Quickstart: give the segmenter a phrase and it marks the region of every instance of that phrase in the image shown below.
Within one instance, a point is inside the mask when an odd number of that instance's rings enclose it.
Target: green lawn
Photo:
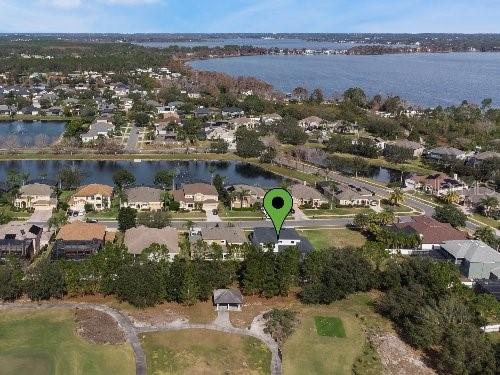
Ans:
[[[500,220],[495,220],[494,218],[486,217],[482,215],[478,214],[473,214],[472,217],[474,219],[482,223],[482,224],[490,226],[497,229],[500,229]]]
[[[406,213],[411,213],[415,211],[410,207],[405,205],[399,205],[401,206],[387,204],[383,204],[380,206],[384,209],[390,210],[397,214]]]
[[[92,344],[79,337],[75,333],[76,329],[72,311],[68,310],[38,311],[34,310],[21,310],[17,311],[2,312],[0,316],[0,373],[7,375],[29,374],[44,375],[59,374],[63,375],[78,374],[135,374],[135,363],[132,349],[128,344],[114,345],[106,345]]]
[[[346,374],[352,374],[355,364],[360,361],[367,362],[366,354],[364,349],[368,341],[365,333],[369,328],[383,331],[390,330],[390,323],[379,315],[374,312],[372,294],[364,293],[350,296],[346,299],[325,306],[319,305],[303,306],[299,308],[300,322],[296,330],[289,339],[285,342],[283,350],[283,373],[289,375],[313,374],[317,375]],[[340,320],[346,333],[345,337],[323,336],[317,334],[316,317],[332,317],[334,316]],[[380,366],[380,362],[376,359],[370,363],[374,366]]]
[[[255,338],[235,335],[212,331],[195,329],[172,332],[158,332],[145,334],[141,337],[147,360],[148,373],[153,375],[180,374],[250,374],[254,375],[270,373],[271,353],[265,345]]]
[[[27,211],[14,211],[10,205],[0,205],[0,211],[5,214],[15,219],[24,219],[29,218],[32,214],[31,212]]]
[[[261,210],[239,210],[235,209],[231,210],[221,205],[219,205],[219,216],[223,219],[240,218],[249,219],[247,218],[254,219],[261,219],[263,218],[263,214]]]
[[[354,216],[359,213],[370,212],[371,210],[370,208],[362,207],[337,207],[332,209],[303,209],[304,214],[309,217],[331,217],[343,215],[349,215]]]
[[[362,234],[357,231],[345,228],[329,228],[327,229],[323,229],[299,230],[300,234],[306,237],[316,249],[321,249],[333,247],[337,248],[350,247],[355,247],[357,248],[363,246],[367,239]]]
[[[193,211],[189,212],[171,212],[172,215],[172,219],[177,220],[185,220],[202,219],[202,220],[206,219],[206,214],[203,212],[196,211]]]
[[[345,329],[343,325],[342,320],[336,317],[329,317],[315,316],[314,318],[316,330],[317,334],[321,336],[344,338],[346,337]]]
[[[59,201],[62,202],[68,203],[71,197],[75,192],[74,190],[64,190],[60,193],[59,197]]]

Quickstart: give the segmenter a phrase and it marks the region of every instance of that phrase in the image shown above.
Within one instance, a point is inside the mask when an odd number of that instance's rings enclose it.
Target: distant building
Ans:
[[[424,152],[425,149],[423,145],[417,142],[406,140],[397,140],[387,145],[387,149],[394,147],[409,150],[412,154],[413,157],[417,157],[421,156]]]
[[[232,118],[243,117],[245,113],[243,112],[245,111],[240,108],[236,107],[226,107],[222,109],[221,113],[223,117],[228,118]]]
[[[82,134],[81,137],[83,143],[88,143],[96,140],[100,137],[109,138],[111,133],[114,131],[114,126],[111,122],[99,121],[91,124],[87,133]]]
[[[468,154],[464,151],[451,147],[442,146],[428,150],[425,154],[428,159],[439,161],[465,160]]]
[[[213,244],[217,244],[223,247],[230,245],[242,245],[248,242],[248,240],[243,229],[236,227],[216,227],[212,228],[202,228],[196,233],[192,232],[190,235],[190,241],[195,242],[200,239],[209,245]]]
[[[306,130],[319,129],[326,121],[319,117],[315,116],[309,116],[299,121],[298,124],[300,127]]]
[[[413,174],[409,177],[405,179],[405,185],[408,189],[415,190],[422,190],[423,192],[437,196],[445,195],[449,192],[461,192],[465,189],[467,189],[467,185],[458,180],[458,176],[451,177],[443,173],[437,173],[435,174],[422,176],[422,175]]]
[[[319,192],[315,189],[306,185],[300,184],[295,184],[290,187],[289,191],[292,196],[294,205],[295,207],[299,207],[305,205],[309,205],[313,207],[319,207],[323,204],[327,204],[328,200]]]
[[[380,198],[376,197],[375,193],[372,191],[362,187],[351,186],[345,185],[338,186],[338,191],[334,193],[334,199],[338,206],[344,206],[380,206]]]

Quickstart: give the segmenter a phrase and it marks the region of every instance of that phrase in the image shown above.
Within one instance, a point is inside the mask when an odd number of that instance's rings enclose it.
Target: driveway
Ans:
[[[217,215],[213,214],[212,210],[207,210],[206,212],[207,222],[213,222],[217,223],[222,222],[221,218]]]
[[[36,224],[44,226],[46,226],[48,221],[52,215],[52,210],[48,209],[46,210],[40,209],[36,209],[29,219],[26,221],[29,223]]]
[[[138,149],[139,133],[138,135],[139,130],[134,124],[131,129],[130,134],[128,138],[127,143],[125,147],[125,151],[128,152],[133,153],[137,151]]]

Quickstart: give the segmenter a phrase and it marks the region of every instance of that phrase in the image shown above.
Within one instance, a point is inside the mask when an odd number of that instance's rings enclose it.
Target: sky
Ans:
[[[402,32],[416,33],[425,32],[500,33],[500,0],[291,0],[0,0],[0,32],[83,32],[116,33],[161,32],[169,33],[262,32]]]

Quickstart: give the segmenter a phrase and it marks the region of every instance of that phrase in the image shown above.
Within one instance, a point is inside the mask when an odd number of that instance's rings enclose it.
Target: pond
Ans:
[[[153,185],[156,171],[166,169],[173,171],[176,175],[175,184],[179,186],[184,183],[201,182],[211,182],[212,175],[219,174],[224,177],[226,184],[245,184],[267,188],[280,185],[283,179],[282,177],[252,164],[232,161],[147,161],[137,162],[125,160],[115,161],[99,161],[79,160],[75,161],[61,160],[22,160],[18,161],[0,161],[0,181],[4,181],[9,170],[13,170],[30,174],[28,179],[40,179],[57,180],[58,171],[67,168],[79,170],[82,176],[82,183],[94,183],[113,184],[113,173],[120,169],[127,169],[135,175],[137,185]]]
[[[0,147],[5,148],[31,147],[35,146],[40,147],[45,147],[50,145],[54,142],[61,136],[65,129],[65,122],[59,121],[2,121],[0,124]]]

